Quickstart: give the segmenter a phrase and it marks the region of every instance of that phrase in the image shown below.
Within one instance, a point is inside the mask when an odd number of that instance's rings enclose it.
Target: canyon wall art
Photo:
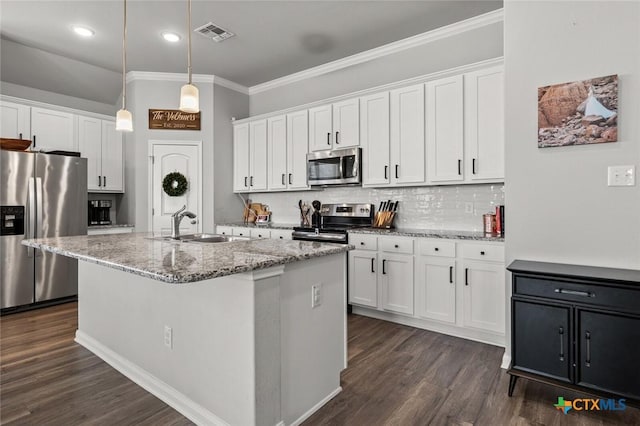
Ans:
[[[538,148],[549,147],[592,144],[617,141],[618,95],[618,75],[612,75],[580,81],[547,86],[538,89]]]

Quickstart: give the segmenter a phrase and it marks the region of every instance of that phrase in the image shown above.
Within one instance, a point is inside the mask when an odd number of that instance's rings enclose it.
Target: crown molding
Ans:
[[[10,102],[22,104],[28,106],[48,109],[96,118],[108,121],[115,121],[115,113],[118,107],[114,106],[114,115],[108,115],[64,106],[37,101],[29,99],[16,97],[8,95],[0,94],[0,104],[3,102]]]
[[[183,82],[187,81],[187,73],[171,73],[157,72],[131,71],[126,74],[126,82],[129,83],[133,81],[162,81]],[[196,83],[201,83],[216,84],[247,95],[249,92],[248,88],[232,81],[214,75],[198,74],[192,74],[192,81]]]
[[[442,27],[381,46],[343,58],[279,78],[263,83],[249,87],[248,94],[252,95],[296,82],[315,77],[369,61],[412,48],[479,28],[504,21],[504,9],[499,9]]]

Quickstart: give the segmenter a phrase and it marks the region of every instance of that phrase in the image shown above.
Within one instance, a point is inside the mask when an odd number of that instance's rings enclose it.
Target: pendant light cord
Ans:
[[[122,108],[124,111],[126,104],[126,47],[127,25],[127,0],[124,0],[124,9],[123,36],[122,62],[123,66],[122,75],[123,94],[122,103]]]
[[[192,83],[192,77],[191,54],[191,0],[188,0],[188,81],[191,86]]]

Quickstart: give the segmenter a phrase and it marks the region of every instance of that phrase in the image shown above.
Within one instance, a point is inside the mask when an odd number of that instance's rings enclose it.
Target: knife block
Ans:
[[[393,225],[396,214],[395,212],[384,211],[375,213],[373,228],[390,229],[394,228],[394,225]]]

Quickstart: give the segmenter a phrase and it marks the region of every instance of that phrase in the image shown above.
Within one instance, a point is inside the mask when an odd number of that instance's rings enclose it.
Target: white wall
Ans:
[[[499,22],[389,55],[353,66],[251,95],[250,100],[250,114],[256,115],[324,99],[410,78],[502,56],[503,52],[503,24]]]
[[[640,183],[633,187],[607,187],[607,166],[633,164],[640,170],[640,3],[605,1],[583,2],[534,2],[506,1],[505,6],[506,155],[506,261],[521,259],[640,269]],[[611,74],[619,74],[619,139],[616,143],[537,149],[537,87],[551,84],[586,79]]]

